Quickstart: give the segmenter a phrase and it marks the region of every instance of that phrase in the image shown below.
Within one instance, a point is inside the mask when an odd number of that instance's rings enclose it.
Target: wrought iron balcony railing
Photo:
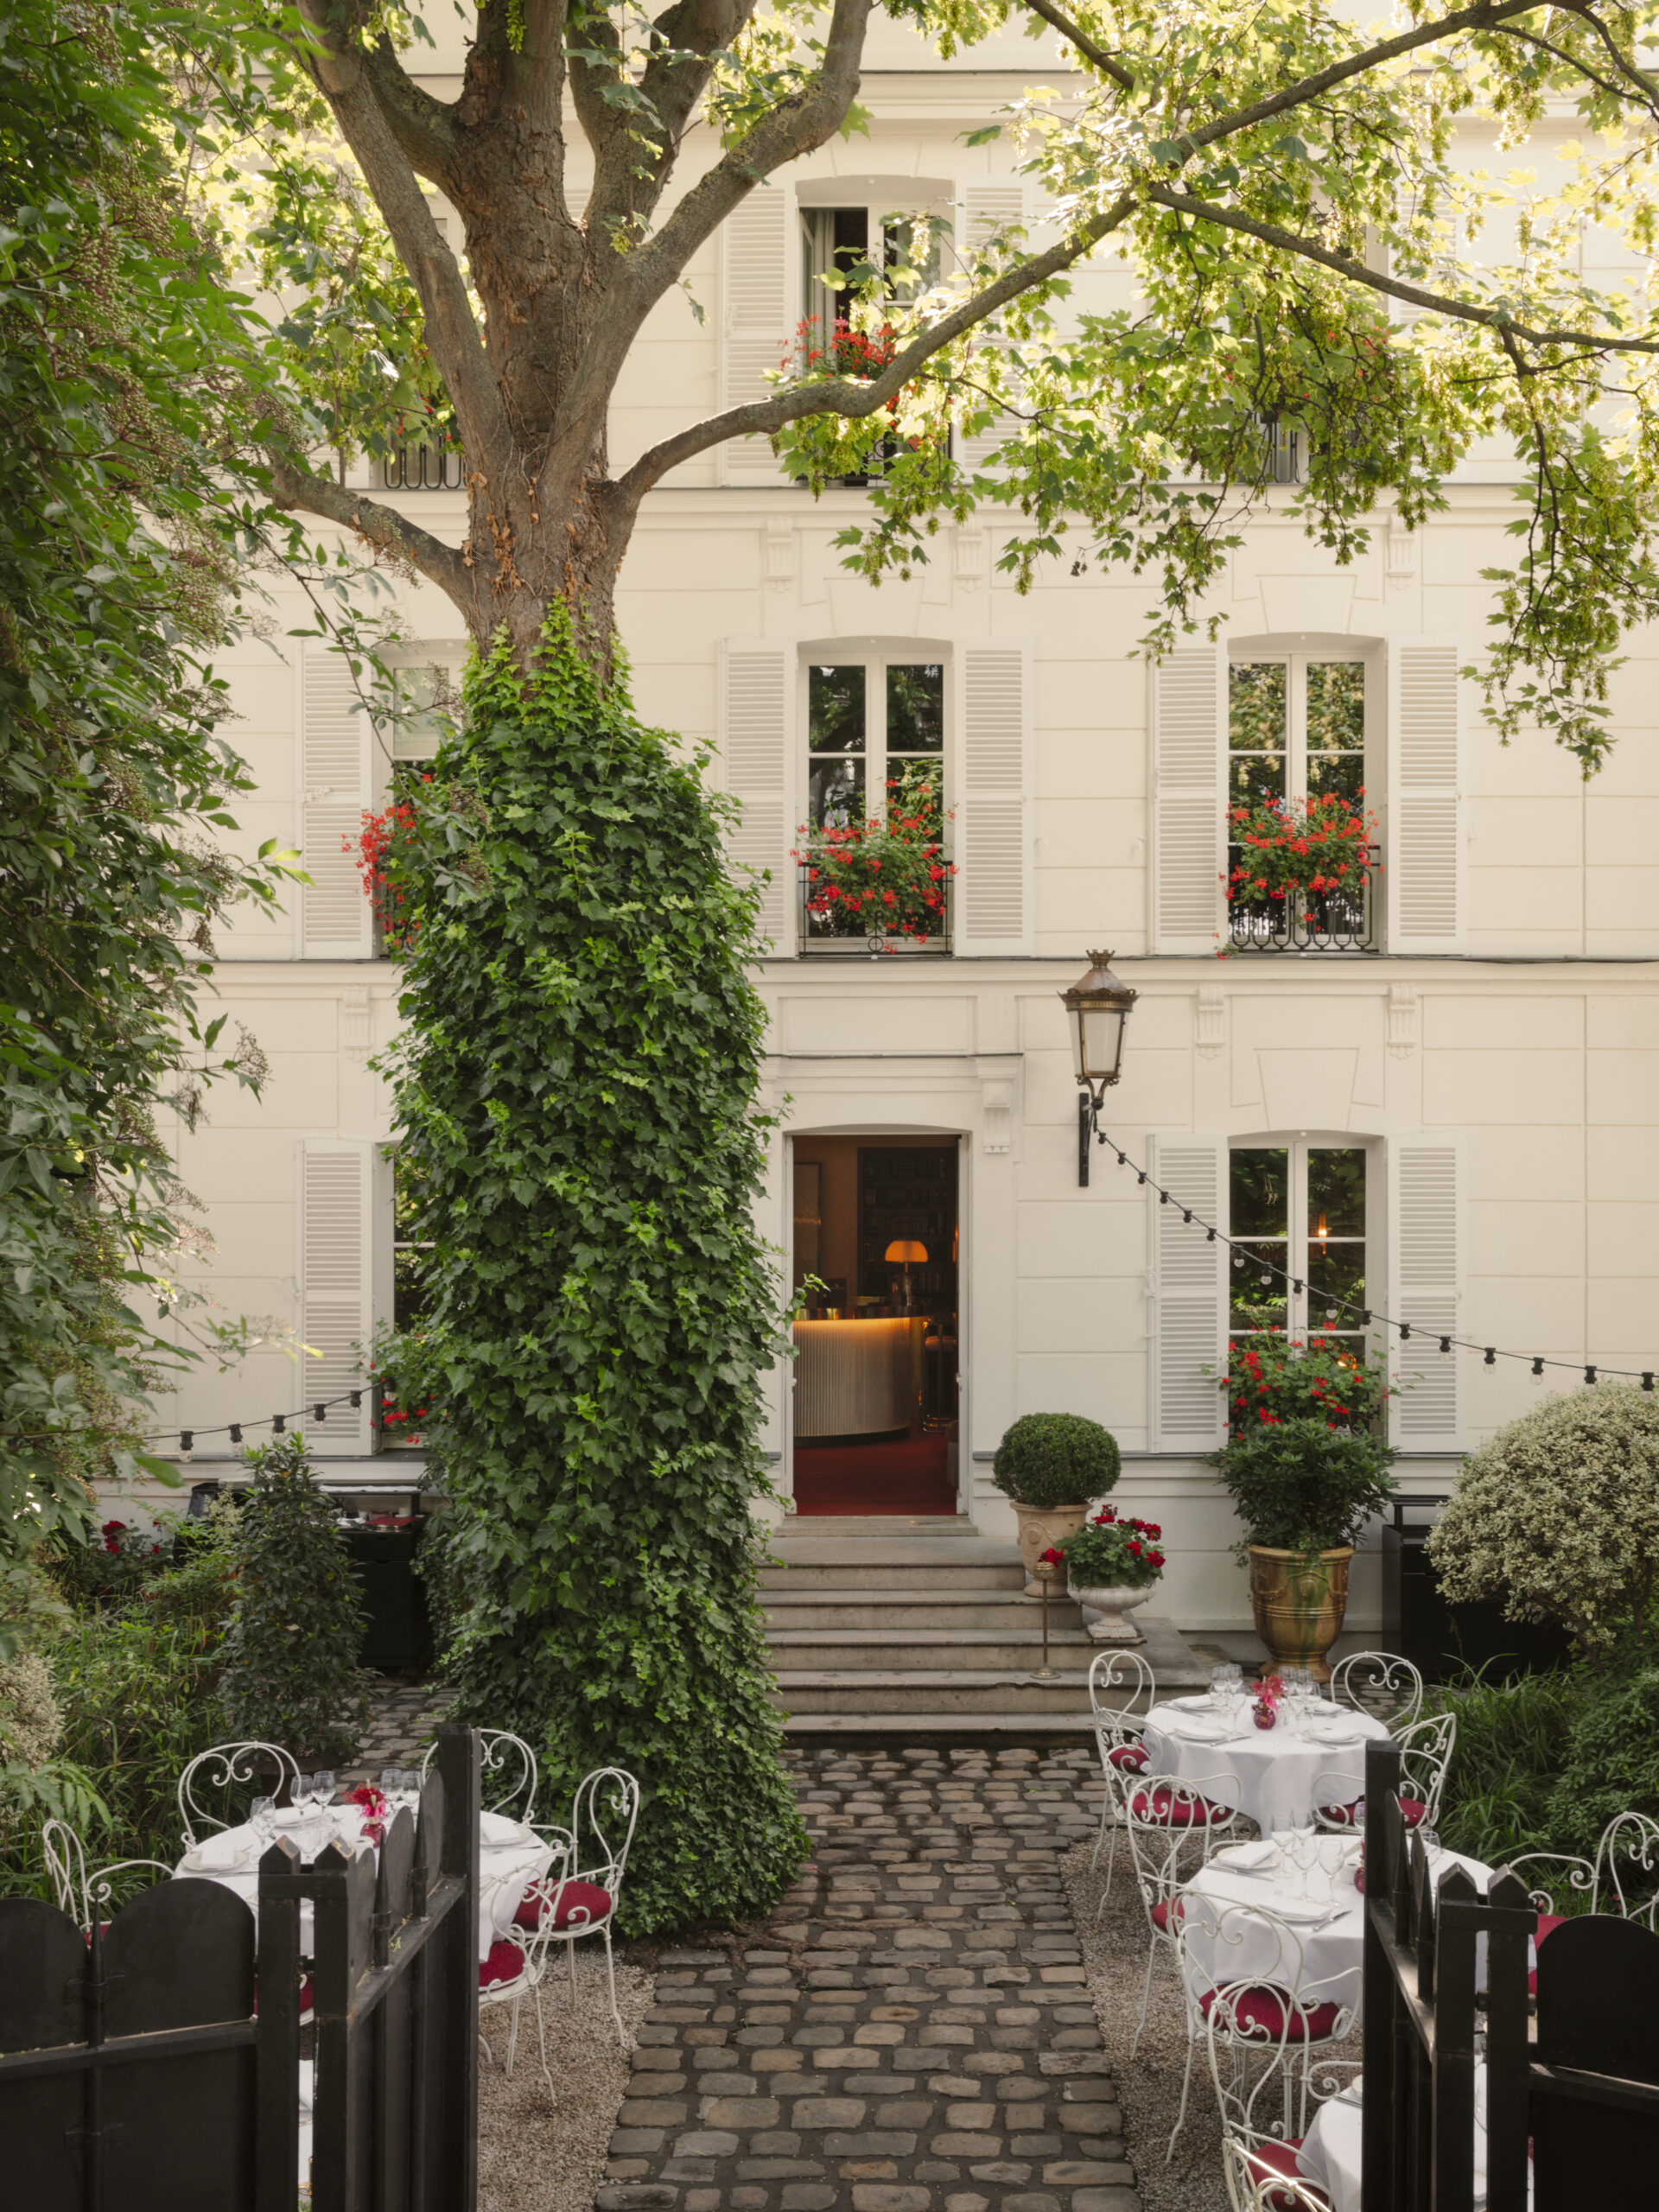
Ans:
[[[815,862],[805,861],[798,863],[797,948],[803,957],[946,957],[950,954],[954,912],[954,880],[947,874],[940,883],[945,904],[936,931],[921,939],[898,931],[868,926],[868,911],[853,916],[827,906],[823,896],[823,874]],[[948,866],[949,855],[940,855]]]
[[[1378,949],[1376,897],[1382,864],[1378,848],[1368,845],[1362,872],[1356,885],[1323,893],[1292,891],[1279,898],[1235,899],[1228,904],[1225,935],[1229,950],[1240,953],[1376,952]],[[1228,853],[1229,880],[1241,861],[1243,848],[1230,844]]]
[[[465,484],[464,454],[458,449],[424,443],[410,443],[385,456],[382,464],[383,485],[386,490],[461,490]]]

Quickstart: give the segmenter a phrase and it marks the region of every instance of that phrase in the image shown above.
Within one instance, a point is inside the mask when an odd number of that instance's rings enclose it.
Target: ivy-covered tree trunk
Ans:
[[[763,1485],[758,1375],[776,1351],[778,1288],[752,1220],[763,1154],[754,1097],[763,1012],[746,974],[755,903],[723,873],[715,817],[690,766],[634,720],[620,680],[601,690],[559,619],[528,679],[506,639],[468,686],[466,743],[442,763],[425,832],[422,912],[408,966],[397,1113],[423,1192],[429,1375],[471,1604],[448,1667],[466,1719],[525,1734],[544,1758],[542,1810],[554,1819],[584,1771],[613,1763],[637,1774],[645,1795],[620,1918],[634,1933],[753,1913],[775,1899],[804,1855],[805,1837],[779,1759],[779,1723],[768,1701],[751,1502]]]

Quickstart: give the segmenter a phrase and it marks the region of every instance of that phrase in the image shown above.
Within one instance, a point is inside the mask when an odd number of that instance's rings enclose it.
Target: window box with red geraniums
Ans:
[[[1289,932],[1299,921],[1317,934],[1351,935],[1363,925],[1370,874],[1379,865],[1371,858],[1377,819],[1340,793],[1325,793],[1306,798],[1231,808],[1227,818],[1230,866],[1224,880],[1231,916],[1247,920],[1267,920],[1274,936]]]
[[[1135,1608],[1147,1602],[1166,1565],[1161,1526],[1135,1516],[1122,1517],[1105,1506],[1058,1547],[1066,1566],[1071,1595],[1082,1605],[1100,1617],[1087,1623],[1093,1640],[1104,1643],[1136,1643],[1142,1639],[1127,1615]]]
[[[917,946],[949,944],[949,884],[957,871],[942,846],[943,824],[938,772],[907,770],[887,783],[887,817],[800,830],[807,842],[791,855],[801,867],[805,935],[808,939],[906,939]]]
[[[399,798],[380,811],[365,810],[358,836],[342,839],[343,850],[355,857],[364,888],[372,904],[374,926],[387,957],[400,957],[410,949],[416,926],[410,914],[410,864],[418,836],[418,814],[411,798]],[[434,779],[429,772],[421,776],[423,785],[429,785]]]

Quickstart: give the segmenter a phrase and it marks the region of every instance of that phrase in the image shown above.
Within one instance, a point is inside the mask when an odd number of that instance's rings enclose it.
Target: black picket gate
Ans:
[[[1363,2212],[1473,2212],[1478,2058],[1486,2065],[1486,2212],[1528,2212],[1530,2152],[1533,2212],[1583,2212],[1583,2207],[1659,2202],[1659,1936],[1642,1924],[1605,1915],[1568,1919],[1536,1952],[1536,2018],[1530,2017],[1529,1946],[1536,1916],[1519,1877],[1499,1871],[1483,1901],[1465,1870],[1452,1867],[1433,1885],[1421,1840],[1408,1833],[1399,1802],[1401,1757],[1394,1745],[1373,1741],[1366,1748]],[[1481,1944],[1485,1948],[1484,1992],[1479,1987]]]
[[[306,2177],[299,2171],[302,2028],[301,1907],[312,1904],[314,2019],[311,2185],[313,2212],[475,2212],[478,2027],[477,1921],[480,1754],[474,1732],[445,1726],[416,1819],[401,1810],[387,1828],[378,1862],[330,1847],[308,1865],[283,1837],[259,1861],[258,1917],[227,1887],[204,1878],[157,1883],[86,1936],[68,1916],[35,1898],[0,1898],[0,2208],[46,2212],[295,2212]]]

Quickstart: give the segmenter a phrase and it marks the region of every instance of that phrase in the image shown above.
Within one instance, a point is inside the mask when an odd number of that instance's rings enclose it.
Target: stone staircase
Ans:
[[[1060,1592],[1050,1596],[1048,1677],[1042,1676],[1042,1601],[1023,1596],[1024,1575],[1016,1546],[986,1541],[966,1518],[893,1516],[794,1518],[774,1539],[762,1580],[768,1639],[787,1736],[798,1742],[877,1738],[907,1745],[988,1740],[1043,1744],[1090,1741],[1087,1670],[1096,1650],[1076,1605]],[[1203,1687],[1208,1673],[1167,1622],[1143,1622],[1160,1692]]]

